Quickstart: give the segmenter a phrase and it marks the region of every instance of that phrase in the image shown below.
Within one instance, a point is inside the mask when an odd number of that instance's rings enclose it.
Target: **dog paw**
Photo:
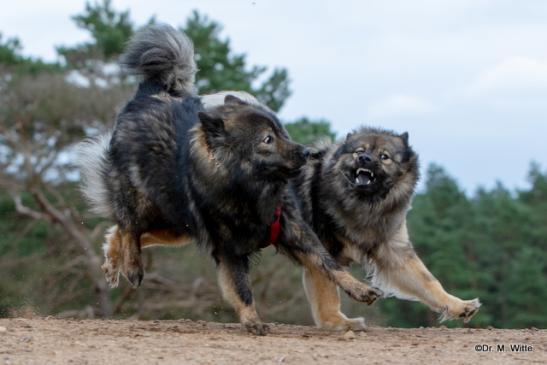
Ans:
[[[123,265],[122,272],[124,276],[131,284],[134,288],[138,288],[141,284],[143,279],[144,273],[143,265],[141,259],[139,254],[139,256],[130,260],[125,260]]]
[[[270,332],[270,326],[266,324],[259,321],[248,321],[242,323],[242,327],[249,333],[259,336],[264,336]]]
[[[119,284],[119,274],[120,274],[119,270],[112,262],[112,261],[107,258],[101,267],[104,273],[106,281],[111,288],[116,288]]]
[[[361,317],[354,318],[333,318],[329,320],[322,321],[318,326],[319,328],[337,331],[346,331],[350,330],[357,331],[362,331],[366,330],[365,318]]]
[[[379,289],[374,287],[370,287],[367,292],[365,298],[364,296],[364,301],[369,305],[373,304],[376,300],[384,296],[384,295],[383,291]]]
[[[366,330],[366,326],[365,319],[362,317],[358,317],[354,318],[350,318],[347,320],[348,328],[354,331],[362,331]]]
[[[481,305],[481,304],[478,298],[474,298],[476,299],[465,301],[465,305],[462,312],[460,313],[458,317],[462,319],[463,319],[464,323],[468,323],[472,318],[478,311]]]
[[[442,309],[439,321],[442,322],[446,320],[457,319],[463,319],[464,323],[468,323],[472,318],[478,311],[481,306],[481,304],[478,298],[471,300],[461,301],[455,306],[451,308],[447,306]]]
[[[347,292],[352,298],[358,301],[363,302],[369,305],[373,303],[379,298],[383,297],[384,293],[380,289],[372,287],[362,284],[354,290]]]

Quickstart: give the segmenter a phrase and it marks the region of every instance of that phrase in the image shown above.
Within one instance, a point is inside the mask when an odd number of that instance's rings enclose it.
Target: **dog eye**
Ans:
[[[271,135],[267,135],[263,140],[263,143],[267,144],[271,144],[273,141],[273,137]]]
[[[383,160],[388,160],[390,158],[387,154],[383,153],[381,154],[380,155],[380,159]]]

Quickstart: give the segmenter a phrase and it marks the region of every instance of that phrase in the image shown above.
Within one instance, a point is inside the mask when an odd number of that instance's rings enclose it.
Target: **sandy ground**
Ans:
[[[272,324],[272,333],[264,338],[244,334],[238,324],[225,324],[189,321],[87,320],[33,319],[16,318],[12,319],[0,319],[0,364],[229,364],[422,364],[503,364],[526,363],[547,364],[547,330],[529,329],[522,330],[429,328],[405,329],[372,327],[366,332],[332,333],[309,327]],[[530,346],[526,352],[511,350],[510,346],[518,344]],[[499,351],[496,345],[504,345],[504,351]],[[481,351],[476,351],[475,346],[481,346]]]

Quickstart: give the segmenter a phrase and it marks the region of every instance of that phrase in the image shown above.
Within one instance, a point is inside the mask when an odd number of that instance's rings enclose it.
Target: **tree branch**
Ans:
[[[16,212],[36,220],[51,220],[49,216],[38,211],[36,211],[24,205],[22,202],[21,196],[16,194],[11,194],[15,205]]]
[[[87,266],[87,272],[98,290],[103,294],[101,297],[103,311],[106,316],[110,316],[112,312],[111,303],[109,298],[107,285],[100,269],[101,263],[100,257],[95,251],[91,240],[81,231],[82,227],[74,222],[70,214],[66,214],[53,206],[40,190],[32,187],[31,192],[34,198],[43,211],[50,216],[53,221],[58,224],[73,238],[76,243],[82,250],[86,258],[85,263]]]

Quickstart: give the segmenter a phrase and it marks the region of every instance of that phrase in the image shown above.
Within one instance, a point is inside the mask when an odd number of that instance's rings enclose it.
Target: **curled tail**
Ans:
[[[112,211],[111,201],[106,184],[106,179],[109,169],[108,151],[111,137],[111,133],[107,133],[96,138],[85,140],[77,145],[77,163],[80,168],[81,180],[81,184],[80,189],[91,207],[91,211],[103,217],[112,217]]]
[[[161,84],[168,93],[178,95],[185,93],[194,94],[194,85],[197,69],[194,59],[194,50],[192,42],[187,36],[168,25],[153,25],[145,28],[136,33],[127,45],[125,53],[121,56],[120,63],[129,73],[142,76],[146,80],[153,80]]]

